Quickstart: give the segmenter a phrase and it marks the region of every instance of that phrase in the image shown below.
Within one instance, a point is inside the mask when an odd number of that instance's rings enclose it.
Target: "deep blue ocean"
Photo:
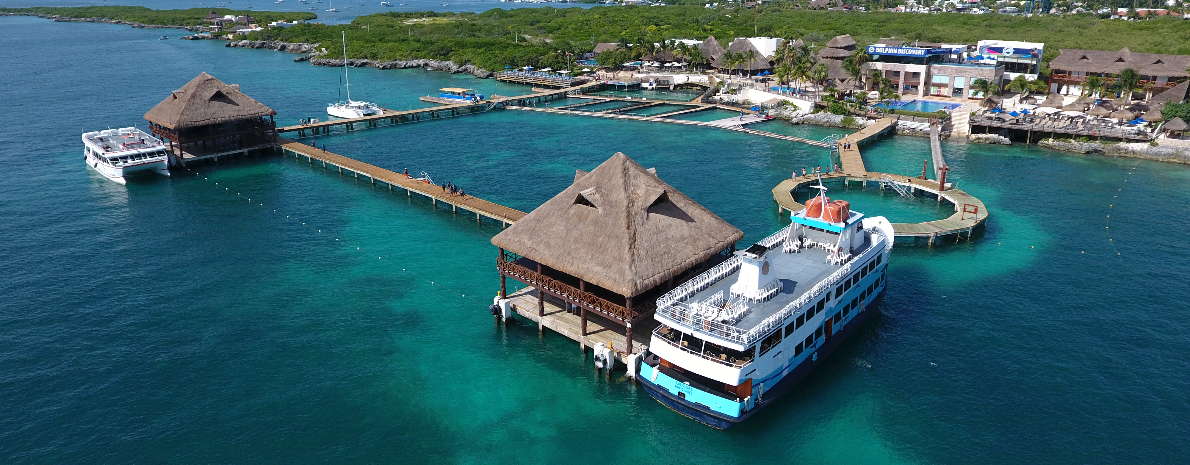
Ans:
[[[954,182],[986,203],[991,214],[985,235],[953,246],[895,249],[881,312],[795,390],[746,423],[726,431],[714,431],[664,408],[621,374],[604,379],[569,339],[525,325],[497,329],[486,309],[499,286],[492,224],[290,158],[263,156],[196,166],[117,185],[84,168],[80,132],[138,124],[147,110],[204,70],[277,110],[281,125],[324,113],[325,104],[336,99],[339,70],[292,62],[292,54],[222,47],[221,41],[156,40],[162,31],[6,16],[0,19],[0,113],[8,117],[0,141],[0,463],[804,463],[822,464],[1185,463],[1190,427],[1189,235],[1190,167],[1131,159],[1061,153],[1033,147],[943,143]],[[528,112],[499,112],[319,137],[329,150],[395,170],[423,171],[490,200],[529,211],[619,150],[757,240],[782,226],[769,190],[796,168],[826,163],[826,153],[815,147],[714,129]],[[395,109],[422,105],[417,98],[449,85],[512,96],[526,88],[435,72],[352,69],[353,95]],[[872,170],[916,175],[930,152],[926,139],[895,136],[864,147],[865,161]],[[852,200],[854,209],[900,222],[947,216],[934,202],[854,190],[833,193]],[[837,130],[770,122],[757,128],[820,139]]]

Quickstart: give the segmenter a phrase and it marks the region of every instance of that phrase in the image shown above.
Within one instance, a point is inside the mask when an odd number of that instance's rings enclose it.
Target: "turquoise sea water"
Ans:
[[[568,339],[524,325],[498,330],[485,309],[498,286],[492,225],[292,159],[262,157],[205,165],[120,186],[101,178],[81,164],[80,131],[136,123],[149,108],[204,69],[277,110],[282,124],[322,114],[337,85],[337,70],[293,63],[286,53],[224,48],[213,42],[156,41],[159,32],[96,24],[61,24],[33,18],[0,18],[0,49],[7,51],[0,112],[23,117],[0,134],[0,220],[4,233],[0,270],[0,461],[46,463],[545,462],[646,463],[1179,463],[1190,427],[1187,301],[1189,168],[1175,165],[1054,152],[1032,147],[944,143],[954,182],[986,202],[993,214],[983,238],[956,246],[895,249],[882,312],[791,394],[738,428],[716,432],[665,409],[623,376],[601,377]],[[424,171],[490,200],[528,211],[571,183],[574,168],[589,169],[620,150],[757,240],[781,226],[769,190],[795,167],[829,163],[819,148],[721,130],[577,116],[502,112],[321,137],[328,149],[396,170]],[[525,90],[437,72],[352,70],[353,89],[391,109],[412,106],[432,89],[461,84],[488,94]],[[925,139],[894,137],[864,147],[865,161],[871,170],[917,175],[929,149]],[[893,200],[871,195],[853,203],[871,215],[913,213]],[[98,57],[143,57],[151,66],[88,66]],[[819,140],[832,129],[783,126],[785,132]]]

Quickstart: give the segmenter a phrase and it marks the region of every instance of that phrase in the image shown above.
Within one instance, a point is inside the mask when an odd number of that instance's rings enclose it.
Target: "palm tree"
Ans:
[[[859,84],[861,76],[863,75],[861,67],[856,62],[854,56],[843,59],[842,68],[850,75],[855,82]]]
[[[828,77],[829,69],[825,63],[816,63],[811,70],[811,77],[819,90]],[[817,90],[816,92],[816,98],[818,95]]]
[[[1007,86],[1010,91],[1016,92],[1019,94],[1025,94],[1029,91],[1029,86],[1027,78],[1023,75],[1018,75]],[[1025,95],[1021,95],[1022,99]]]
[[[788,84],[793,74],[793,67],[788,63],[782,63],[775,68],[774,73],[779,85],[784,85]]]
[[[1094,94],[1102,88],[1104,84],[1103,80],[1100,76],[1092,75],[1087,77],[1082,88],[1082,94],[1090,97],[1094,97]]]
[[[1118,73],[1117,89],[1120,91],[1122,96],[1126,96],[1130,101],[1132,92],[1138,90],[1140,78],[1140,74],[1134,68],[1125,68]]]
[[[971,81],[971,89],[980,93],[981,97],[987,98],[995,93],[996,86],[986,79],[980,78]]]
[[[1049,87],[1045,82],[1040,80],[1035,79],[1028,81],[1028,91],[1033,94],[1048,94]]]

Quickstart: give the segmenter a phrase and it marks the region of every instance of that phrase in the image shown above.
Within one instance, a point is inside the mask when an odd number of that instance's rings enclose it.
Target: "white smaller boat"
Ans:
[[[386,7],[391,7],[393,6],[390,2],[386,1],[382,1],[381,0],[380,5]]]
[[[168,152],[166,146],[153,136],[135,127],[124,128],[82,133],[86,165],[109,179],[121,184],[126,184],[124,176],[130,173],[144,171],[153,171],[168,176]]]
[[[348,77],[347,51],[346,46],[345,31],[342,31],[344,59],[344,81],[346,89],[347,100],[336,103],[328,104],[327,111],[329,115],[341,118],[358,118],[371,115],[376,115],[381,114],[383,110],[374,103],[363,101],[355,101],[351,99],[349,78]]]

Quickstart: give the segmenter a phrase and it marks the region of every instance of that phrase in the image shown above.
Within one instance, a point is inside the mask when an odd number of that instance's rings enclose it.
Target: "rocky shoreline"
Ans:
[[[420,68],[436,71],[442,71],[454,74],[467,73],[479,78],[491,78],[495,73],[471,64],[460,65],[448,60],[417,59],[411,60],[398,60],[381,62],[365,59],[348,59],[347,64],[353,67],[371,67],[384,70],[391,69],[399,69]],[[277,41],[262,41],[234,40],[228,42],[225,47],[262,49],[303,54],[294,58],[295,62],[307,61],[316,66],[343,66],[343,60],[322,59],[318,57],[326,53],[325,49],[318,49],[319,44],[299,43],[289,43]]]
[[[76,22],[99,23],[122,25],[138,28],[157,29],[181,29],[191,31],[196,31],[197,27],[185,26],[153,25],[121,20],[114,20],[102,17],[82,18],[64,17],[59,15],[55,15],[36,13],[11,13],[3,12],[0,16],[30,16],[48,19],[57,22]]]
[[[1039,146],[1068,152],[1084,154],[1099,154],[1109,156],[1120,156],[1183,164],[1190,164],[1190,148],[1170,146],[1154,145],[1147,143],[1115,143],[1083,142],[1071,140],[1053,139],[1045,139],[1038,142]]]

